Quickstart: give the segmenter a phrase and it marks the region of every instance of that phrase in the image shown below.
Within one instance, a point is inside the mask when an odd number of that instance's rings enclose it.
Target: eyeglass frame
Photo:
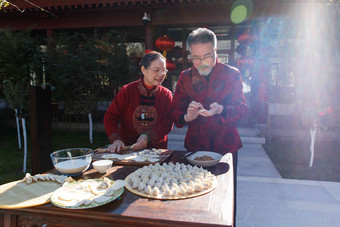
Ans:
[[[162,74],[167,74],[168,72],[168,70],[166,69],[162,69],[148,68],[150,69],[155,73],[160,74],[164,75]]]
[[[194,62],[194,61],[198,63],[199,62],[204,61],[208,59],[210,60],[214,58],[215,54],[215,50],[213,53],[209,53],[210,56],[197,57],[193,57],[191,58],[193,62]],[[208,55],[207,53],[206,55]]]

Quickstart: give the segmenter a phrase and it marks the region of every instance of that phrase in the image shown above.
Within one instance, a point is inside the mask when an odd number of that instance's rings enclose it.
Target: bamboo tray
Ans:
[[[61,187],[61,184],[53,181],[40,181],[34,182],[30,184],[26,184],[20,180],[5,184],[0,186],[0,208],[11,209],[18,208],[22,208],[40,205],[48,203],[51,201],[50,198],[53,192],[57,189]]]
[[[151,164],[162,163],[169,157],[170,157],[173,152],[173,150],[159,149],[163,151],[162,152],[159,156],[160,159],[159,160],[155,162],[145,161],[141,162],[137,162],[133,160],[121,160],[114,158],[102,158],[103,155],[109,153],[103,153],[99,152],[95,153],[93,157],[93,161],[99,160],[108,159],[113,161],[113,164],[120,165],[147,165]],[[131,150],[127,150],[123,151],[120,153],[118,154],[129,154],[137,151]]]
[[[215,179],[213,185],[209,188],[200,192],[195,192],[191,194],[182,195],[172,196],[166,196],[162,194],[156,195],[158,196],[150,195],[132,188],[128,183],[131,176],[131,174],[129,174],[125,179],[125,180],[127,183],[125,186],[127,190],[139,196],[153,199],[164,200],[175,200],[186,199],[195,197],[203,195],[208,193],[212,191],[216,188],[217,184],[217,180],[215,176]]]

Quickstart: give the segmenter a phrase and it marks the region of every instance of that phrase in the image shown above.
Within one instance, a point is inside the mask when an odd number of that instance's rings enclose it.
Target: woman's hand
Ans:
[[[137,140],[138,141],[134,144],[133,145],[133,149],[136,150],[141,150],[146,148],[148,143],[148,138],[145,134],[141,134]]]
[[[189,105],[187,111],[187,112],[184,116],[184,118],[185,122],[189,122],[194,120],[199,116],[198,111],[204,109],[203,105],[202,104],[198,102],[192,101]]]
[[[109,152],[112,153],[118,152],[125,147],[125,146],[124,142],[118,139],[117,141],[116,139],[108,149]]]

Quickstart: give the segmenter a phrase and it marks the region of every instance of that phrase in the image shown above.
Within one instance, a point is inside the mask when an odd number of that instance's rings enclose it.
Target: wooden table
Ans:
[[[17,226],[42,226],[46,224],[50,226],[144,226],[233,226],[233,175],[232,158],[231,154],[226,154],[218,165],[207,169],[217,176],[218,184],[216,188],[211,192],[201,196],[193,198],[180,200],[157,200],[144,198],[131,193],[126,188],[120,199],[99,207],[78,210],[74,209],[65,209],[54,206],[50,203],[45,205],[19,209],[0,209],[0,226],[8,227]],[[75,179],[85,179],[107,177],[114,180],[119,179],[123,179],[141,166],[129,166],[114,166],[105,174],[100,174],[93,169],[91,169]],[[181,160],[185,151],[175,151],[166,162],[183,162],[187,164],[186,160]]]

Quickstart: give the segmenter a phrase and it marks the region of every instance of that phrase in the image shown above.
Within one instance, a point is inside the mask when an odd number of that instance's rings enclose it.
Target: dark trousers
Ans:
[[[236,220],[237,204],[237,172],[238,156],[238,151],[237,151],[233,153],[232,152],[233,162],[233,167],[234,179],[234,183],[233,181],[234,185],[234,215],[233,220],[234,218],[233,224],[234,222],[234,227],[236,226]]]

